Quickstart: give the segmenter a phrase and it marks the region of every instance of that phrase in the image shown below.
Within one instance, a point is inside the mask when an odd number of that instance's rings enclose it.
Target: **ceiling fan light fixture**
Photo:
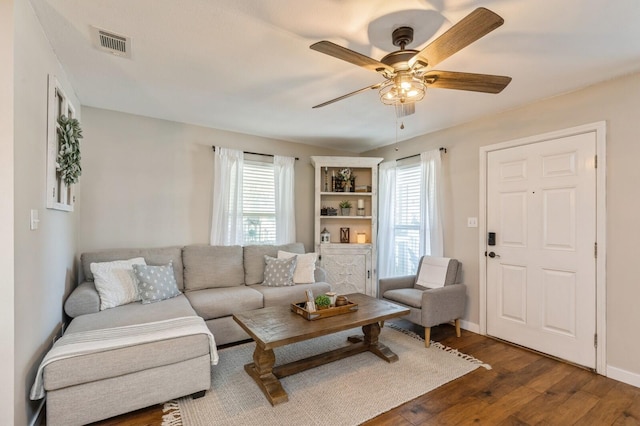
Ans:
[[[423,99],[426,91],[426,84],[419,78],[403,76],[400,76],[388,81],[382,85],[379,92],[382,103],[386,105],[394,105],[417,102]]]

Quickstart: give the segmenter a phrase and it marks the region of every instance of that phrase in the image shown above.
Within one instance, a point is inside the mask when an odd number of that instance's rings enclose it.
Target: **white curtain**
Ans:
[[[276,230],[276,244],[284,244],[296,242],[295,208],[294,203],[295,181],[294,174],[295,158],[275,155],[274,160],[275,198]]]
[[[243,151],[217,147],[214,156],[214,168],[212,214],[212,222],[210,240],[210,245],[243,245],[242,195],[243,159]]]
[[[420,157],[422,177],[421,182],[421,206],[420,253],[435,256],[443,256],[444,252],[443,241],[443,234],[441,212],[441,158],[440,149],[421,153]]]
[[[395,271],[395,255],[394,251],[395,229],[395,198],[396,176],[396,161],[381,163],[379,167],[379,184],[378,191],[379,195],[378,204],[378,276],[382,278],[393,276]]]

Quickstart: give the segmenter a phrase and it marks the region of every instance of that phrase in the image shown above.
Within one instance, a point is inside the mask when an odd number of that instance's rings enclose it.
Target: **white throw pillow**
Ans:
[[[122,260],[109,262],[91,263],[90,266],[91,271],[94,276],[94,283],[100,297],[100,311],[140,300],[138,289],[138,281],[133,271],[133,264],[146,265],[145,259],[141,257],[127,260]]]
[[[444,287],[448,269],[451,258],[444,258],[424,256],[421,264],[419,268],[419,273],[415,284],[422,287],[431,289]]]
[[[285,259],[293,257],[297,257],[297,261],[293,277],[294,284],[298,284],[315,283],[315,277],[314,272],[316,267],[317,253],[310,253],[302,254],[292,253],[280,250],[277,255],[278,259]]]

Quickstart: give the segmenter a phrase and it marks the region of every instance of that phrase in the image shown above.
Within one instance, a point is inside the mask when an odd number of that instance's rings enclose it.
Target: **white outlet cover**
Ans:
[[[478,227],[478,218],[476,217],[468,217],[467,227],[476,228]]]

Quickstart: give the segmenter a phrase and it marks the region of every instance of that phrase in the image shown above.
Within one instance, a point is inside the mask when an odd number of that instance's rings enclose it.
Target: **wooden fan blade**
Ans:
[[[501,92],[511,81],[512,77],[493,75],[479,74],[459,72],[441,71],[432,70],[426,73],[423,78],[429,87],[438,88],[463,90],[496,94]]]
[[[425,64],[430,67],[433,67],[445,59],[502,25],[505,21],[500,16],[485,8],[480,7],[476,9],[428,45],[407,62],[412,69],[418,61]]]
[[[383,74],[388,78],[396,72],[393,68],[374,59],[328,41],[321,41],[311,45],[310,48],[317,51],[334,57],[364,68],[373,71]]]
[[[363,88],[336,98],[317,105],[312,107],[315,108],[319,108],[331,104],[349,97],[366,91],[372,89],[377,89],[381,87],[383,83],[379,83]]]

